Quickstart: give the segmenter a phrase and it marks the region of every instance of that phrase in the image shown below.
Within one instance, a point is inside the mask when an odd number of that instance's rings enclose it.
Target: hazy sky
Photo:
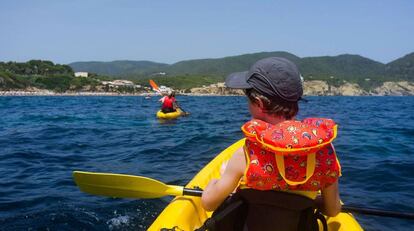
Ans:
[[[274,1],[214,0],[196,1],[151,0],[145,1],[127,0],[0,0],[0,61],[26,61],[32,59],[45,59],[64,64],[77,61],[147,60],[168,63],[191,59],[214,58],[266,51],[286,51],[302,57],[345,54],[358,54],[381,62],[386,63],[414,51],[414,1],[386,0],[307,1]]]

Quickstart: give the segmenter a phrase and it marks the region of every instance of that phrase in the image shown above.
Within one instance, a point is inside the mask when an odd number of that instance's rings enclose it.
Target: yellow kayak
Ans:
[[[212,213],[204,210],[201,205],[201,201],[200,197],[188,196],[176,196],[170,203],[150,226],[148,230],[153,231],[158,231],[164,228],[171,229],[175,227],[175,230],[182,230],[189,231],[201,227],[206,219],[210,217]],[[201,170],[186,186],[186,188],[192,188],[197,187],[204,188],[212,178],[219,178],[220,174],[219,172],[222,164],[229,159],[234,152],[244,144],[244,139],[242,139],[227,148],[223,151]],[[334,217],[326,217],[329,231],[354,231],[363,230],[352,214],[343,212]]]
[[[157,118],[162,119],[174,119],[185,114],[180,108],[176,108],[178,109],[174,112],[168,113],[163,113],[160,109],[156,114]]]

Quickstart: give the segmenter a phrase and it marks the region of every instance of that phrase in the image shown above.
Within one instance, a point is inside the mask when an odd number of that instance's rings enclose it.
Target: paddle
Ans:
[[[157,198],[165,196],[177,196],[182,195],[201,196],[202,191],[197,189],[190,189],[182,187],[183,186],[168,185],[154,179],[140,176],[126,175],[122,174],[102,173],[85,172],[79,171],[74,171],[73,175],[75,182],[82,191],[90,194],[121,198]]]
[[[202,193],[202,189],[192,189],[174,185],[168,185],[154,179],[140,176],[106,173],[96,173],[90,172],[74,171],[73,174],[74,179],[79,188],[84,192],[96,195],[106,196],[120,198],[157,198],[165,196],[179,196],[184,195],[201,197]],[[348,206],[342,206],[342,212],[351,212],[370,215],[409,219],[414,219],[414,213],[392,211]]]
[[[178,108],[182,111],[182,115],[185,116],[189,115],[190,113],[185,110],[180,106],[177,105],[177,109]]]
[[[351,206],[347,206],[343,205],[341,211],[344,212],[352,212],[362,214],[379,216],[388,217],[400,218],[407,219],[414,219],[414,213],[403,212],[395,211],[383,210],[371,208],[364,208]]]
[[[160,90],[157,84],[151,79],[150,78],[149,82],[151,86],[154,90],[155,91],[159,93],[160,93]]]

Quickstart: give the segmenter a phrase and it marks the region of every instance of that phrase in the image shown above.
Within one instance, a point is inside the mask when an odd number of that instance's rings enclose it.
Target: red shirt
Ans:
[[[176,101],[174,97],[165,97],[163,103],[162,108],[173,108],[173,103]]]

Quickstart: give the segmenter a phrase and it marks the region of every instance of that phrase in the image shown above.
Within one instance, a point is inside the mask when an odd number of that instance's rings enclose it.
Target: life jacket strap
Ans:
[[[282,155],[275,155],[277,167],[280,175],[284,179],[286,183],[292,186],[293,186],[306,183],[314,173],[316,163],[315,154],[316,153],[312,153],[307,155],[306,177],[304,180],[300,181],[292,181],[287,179],[285,173],[284,156]]]

